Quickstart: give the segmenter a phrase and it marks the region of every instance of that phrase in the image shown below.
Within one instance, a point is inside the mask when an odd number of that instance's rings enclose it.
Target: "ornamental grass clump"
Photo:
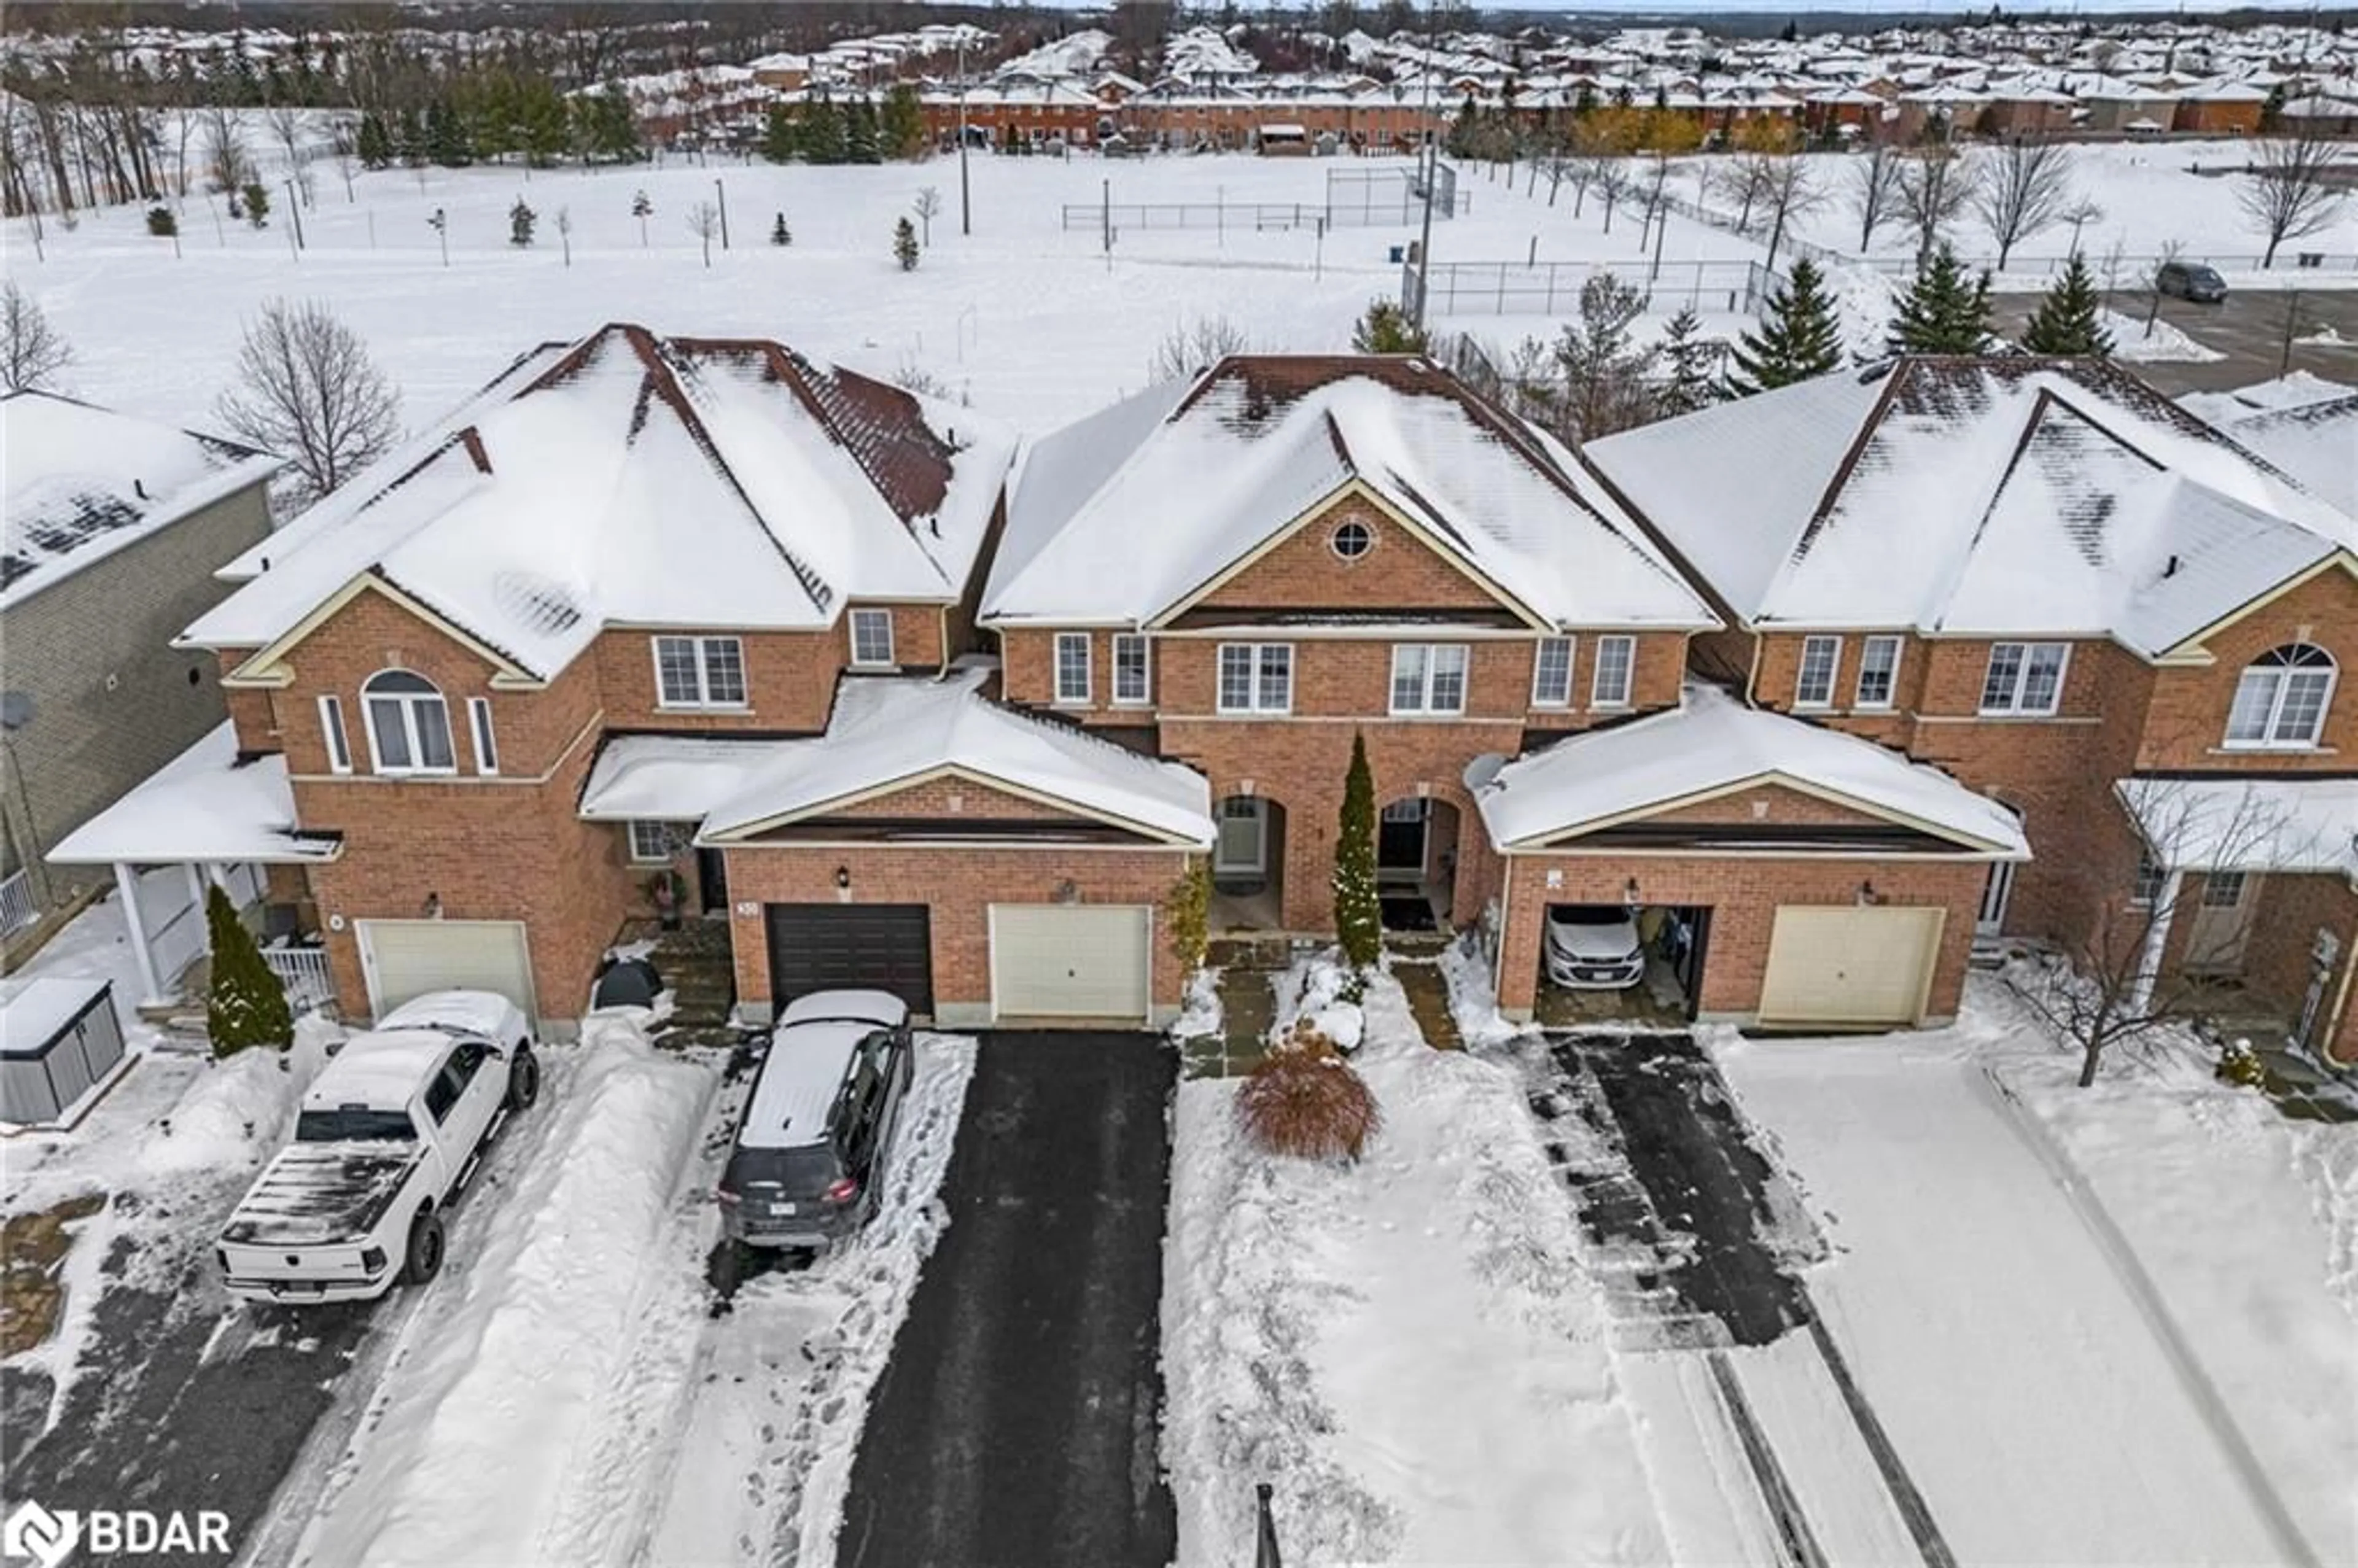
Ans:
[[[1356,1162],[1382,1120],[1373,1092],[1323,1033],[1306,1023],[1296,1025],[1251,1072],[1236,1099],[1236,1114],[1246,1135],[1265,1152],[1316,1161]]]

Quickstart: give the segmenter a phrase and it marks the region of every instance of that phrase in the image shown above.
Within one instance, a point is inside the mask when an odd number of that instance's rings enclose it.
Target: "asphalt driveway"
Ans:
[[[845,1568],[1086,1564],[1095,1568],[1162,1568],[1176,1548],[1173,1504],[1159,1470],[1159,1315],[1169,1157],[1166,1111],[1175,1083],[1176,1059],[1154,1035],[1061,1033],[985,1034],[942,1195],[952,1221],[923,1275],[863,1431],[837,1551]]]

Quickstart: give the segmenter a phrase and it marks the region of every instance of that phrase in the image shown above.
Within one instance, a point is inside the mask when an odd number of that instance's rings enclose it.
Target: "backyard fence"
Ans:
[[[1063,204],[1061,224],[1065,231],[1193,230],[1261,232],[1406,225],[1422,220],[1425,197],[1422,170],[1412,165],[1368,169],[1328,170],[1326,200],[1321,203],[1229,202],[1223,197],[1209,202]],[[1455,168],[1440,162],[1433,181],[1433,212],[1436,219],[1460,217],[1471,211],[1472,192],[1459,190]]]

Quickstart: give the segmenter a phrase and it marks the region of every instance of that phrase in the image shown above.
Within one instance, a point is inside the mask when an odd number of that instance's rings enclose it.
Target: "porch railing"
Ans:
[[[0,936],[11,935],[38,922],[41,913],[31,888],[27,871],[21,869],[0,881]]]
[[[314,947],[267,946],[261,949],[265,962],[284,985],[290,1006],[297,1010],[322,1005],[333,1000],[334,990],[325,949]]]

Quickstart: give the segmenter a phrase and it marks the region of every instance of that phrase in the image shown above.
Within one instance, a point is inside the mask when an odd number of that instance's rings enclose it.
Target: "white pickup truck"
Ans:
[[[234,1210],[219,1241],[218,1260],[230,1293],[243,1300],[287,1303],[373,1299],[400,1281],[421,1284],[438,1271],[444,1250],[441,1209],[471,1173],[500,1126],[535,1099],[539,1077],[526,1019],[506,998],[480,991],[444,991],[416,998],[348,1041],[318,1076],[300,1103],[294,1141],[274,1157]]]

